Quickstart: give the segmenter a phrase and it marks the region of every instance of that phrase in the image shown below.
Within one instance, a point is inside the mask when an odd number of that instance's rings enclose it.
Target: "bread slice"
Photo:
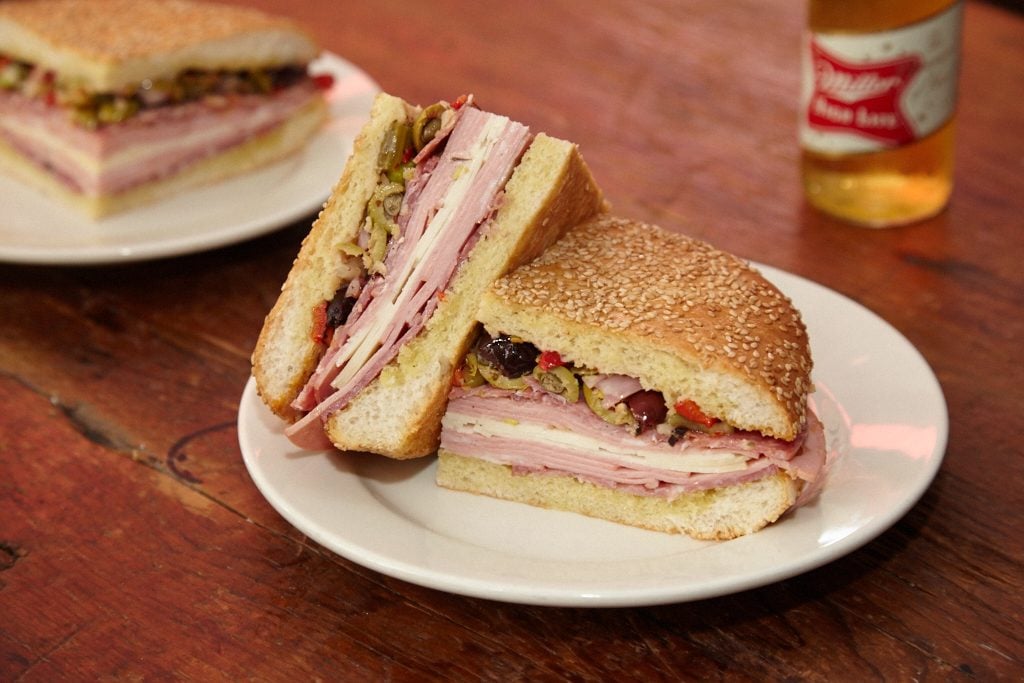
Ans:
[[[302,244],[277,300],[265,319],[252,356],[253,373],[260,396],[275,414],[292,422],[300,416],[290,405],[316,367],[324,348],[313,340],[314,309],[319,302],[330,299],[343,283],[347,283],[360,271],[360,258],[344,254],[340,245],[354,242],[365,218],[366,206],[377,185],[380,172],[377,155],[393,123],[413,118],[418,111],[399,98],[381,92],[375,99],[368,120],[354,142],[353,150],[337,183]]]
[[[440,449],[436,478],[439,485],[449,489],[473,493],[549,509],[566,511],[623,524],[666,533],[682,533],[702,540],[727,540],[754,532],[779,519],[796,502],[800,487],[800,482],[781,472],[747,483],[683,494],[671,500],[662,497],[637,495],[617,489],[603,487],[568,476],[553,474],[516,475],[509,466]]]
[[[496,278],[538,255],[572,226],[608,209],[606,202],[574,144],[539,133],[535,136],[504,188],[502,203],[489,226],[460,265],[422,331],[400,349],[396,358],[346,405],[329,416],[323,429],[338,449],[371,452],[395,458],[422,457],[436,450],[442,415],[455,368],[464,356],[476,328],[475,311],[481,294]],[[365,209],[379,178],[378,150],[395,120],[412,120],[420,109],[384,93],[376,99],[370,119],[360,134],[339,182],[303,244],[279,298],[266,319],[253,353],[253,372],[261,397],[275,413],[291,422],[300,417],[290,405],[320,361],[322,346],[312,341],[315,306],[333,296],[340,286],[358,274],[359,259],[344,255],[341,244],[354,242],[365,217]]]
[[[496,282],[482,297],[478,318],[489,332],[521,337],[542,349],[557,350],[564,359],[610,374],[622,374],[637,378],[645,388],[661,391],[671,404],[680,399],[693,399],[705,413],[739,428],[789,441],[803,429],[812,363],[806,331],[799,314],[788,298],[747,263],[704,242],[620,217],[604,216],[573,229],[542,257]]]
[[[149,79],[171,78],[185,69],[231,70],[305,64],[320,51],[312,37],[293,22],[252,9],[216,3],[185,0],[51,0],[47,2],[0,2],[0,53],[54,71],[60,82],[81,87],[91,92],[108,92]]]

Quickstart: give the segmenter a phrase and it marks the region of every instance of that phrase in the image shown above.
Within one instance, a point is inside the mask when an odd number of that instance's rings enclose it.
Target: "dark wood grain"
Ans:
[[[360,65],[391,92],[421,103],[470,91],[487,107],[578,143],[617,212],[703,238],[738,254],[818,281],[873,309],[907,336],[937,372],[952,421],[946,460],[932,487],[906,516],[872,543],[826,566],[765,588],[694,603],[630,609],[558,609],[513,605],[449,595],[378,574],[325,551],[286,523],[260,496],[241,462],[234,424],[252,345],[312,217],[268,236],[210,252],[143,263],[83,268],[0,265],[0,680],[441,680],[1013,680],[1024,672],[1024,544],[1022,540],[1024,279],[1024,101],[1024,17],[993,4],[968,4],[958,122],[956,190],[948,211],[920,224],[882,232],[850,227],[809,210],[800,193],[795,136],[801,2],[710,1],[470,3],[462,0],[292,3],[264,0],[252,3],[305,21],[325,47]]]

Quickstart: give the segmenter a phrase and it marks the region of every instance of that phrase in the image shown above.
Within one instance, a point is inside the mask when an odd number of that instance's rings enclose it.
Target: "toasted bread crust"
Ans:
[[[59,81],[79,85],[95,92],[106,92],[147,79],[167,78],[189,68],[208,70],[268,67],[307,63],[319,51],[313,38],[292,22],[251,9],[192,0],[50,0],[45,2],[17,0],[0,3],[0,52],[56,71]]]
[[[490,332],[517,335],[545,349],[557,350],[565,359],[605,372],[636,376],[646,388],[659,390],[671,401],[688,398],[696,401],[705,412],[738,427],[791,441],[803,427],[812,366],[808,338],[798,311],[781,292],[743,261],[702,242],[649,225],[615,217],[603,217],[576,228],[534,262],[499,280],[483,297],[479,317]]]

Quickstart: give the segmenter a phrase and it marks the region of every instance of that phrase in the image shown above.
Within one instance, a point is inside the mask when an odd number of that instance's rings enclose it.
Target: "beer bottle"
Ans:
[[[859,225],[883,227],[908,223],[937,214],[945,207],[952,189],[955,110],[963,5],[961,0],[810,0],[807,32],[804,40],[800,124],[802,180],[808,201],[821,210]]]

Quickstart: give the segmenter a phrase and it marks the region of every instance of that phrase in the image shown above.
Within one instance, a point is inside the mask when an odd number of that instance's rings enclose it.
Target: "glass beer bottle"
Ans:
[[[952,189],[955,110],[963,5],[962,0],[810,0],[807,35],[804,40],[800,122],[802,180],[808,201],[821,210],[862,226],[881,227],[904,224],[932,216],[944,209]]]

